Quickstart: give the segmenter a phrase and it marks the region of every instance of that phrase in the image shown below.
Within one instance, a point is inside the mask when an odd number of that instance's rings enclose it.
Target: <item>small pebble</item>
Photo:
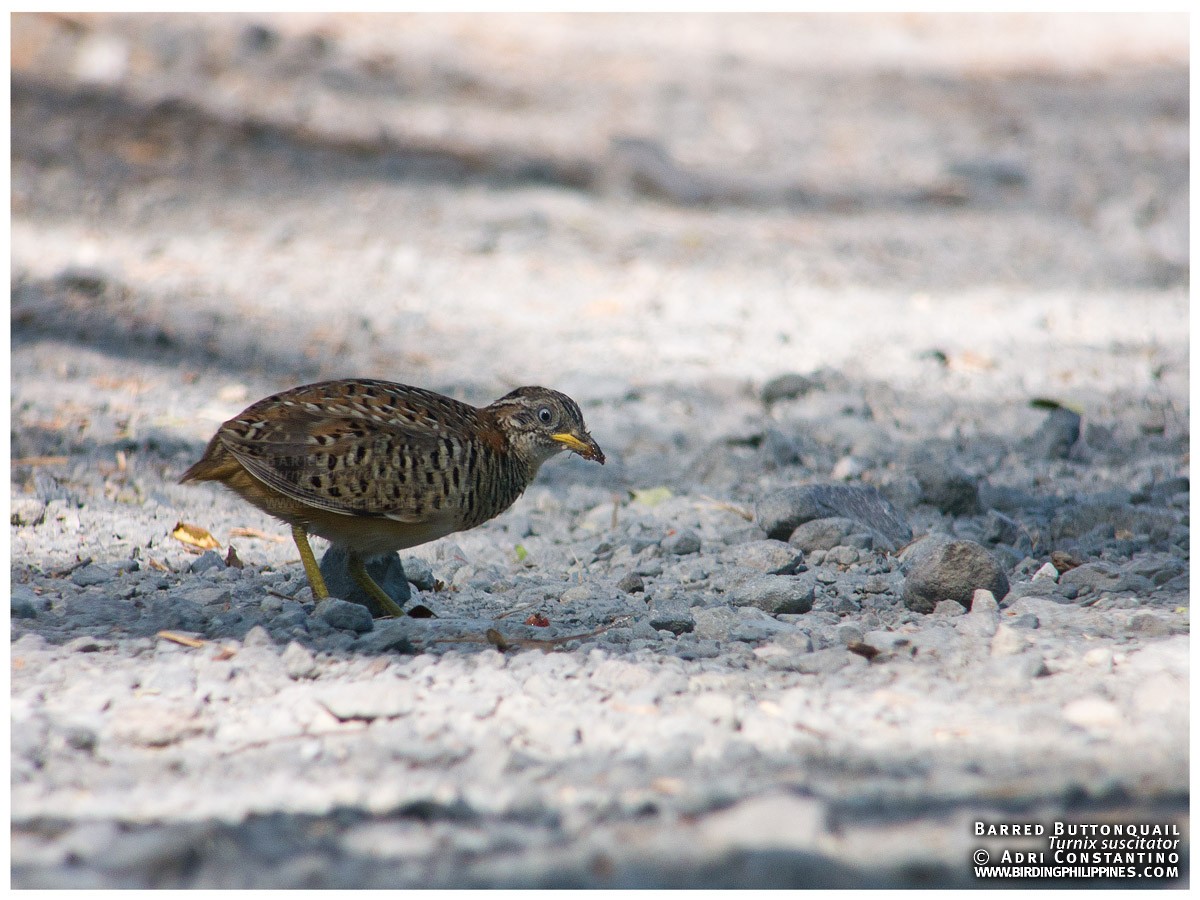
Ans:
[[[699,552],[701,548],[701,540],[695,532],[689,529],[684,529],[664,539],[661,545],[665,553],[681,556]]]
[[[631,572],[623,576],[617,584],[617,588],[626,593],[640,593],[645,591],[645,584],[643,578],[637,572]]]

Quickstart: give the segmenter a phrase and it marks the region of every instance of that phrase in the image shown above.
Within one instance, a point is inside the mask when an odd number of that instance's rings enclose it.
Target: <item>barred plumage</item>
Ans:
[[[261,509],[291,525],[315,596],[326,594],[303,534],[315,534],[349,549],[352,575],[365,559],[413,546],[480,525],[508,508],[533,480],[542,462],[565,448],[603,464],[605,456],[588,432],[577,404],[564,394],[541,387],[521,387],[482,409],[424,389],[382,381],[357,379],[324,382],[295,388],[260,400],[221,426],[201,458],[180,481],[218,481]],[[400,611],[362,571],[364,588],[394,614]]]

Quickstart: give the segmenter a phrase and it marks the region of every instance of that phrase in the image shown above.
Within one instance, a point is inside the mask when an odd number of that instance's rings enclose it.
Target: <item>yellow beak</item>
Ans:
[[[551,435],[552,439],[563,444],[570,450],[586,459],[596,461],[603,465],[605,461],[604,453],[590,436],[585,436],[587,440],[583,440],[568,431]]]

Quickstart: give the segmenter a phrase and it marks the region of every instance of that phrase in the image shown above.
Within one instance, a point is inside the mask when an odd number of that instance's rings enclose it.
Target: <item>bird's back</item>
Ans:
[[[502,512],[518,497],[531,478],[508,450],[506,436],[487,411],[424,389],[382,381],[355,379],[306,385],[260,400],[220,427],[202,458],[181,480],[214,480],[224,483],[263,510],[295,524],[298,515],[321,535],[320,521],[334,517],[380,519],[436,536],[476,526]],[[334,528],[353,528],[352,523],[334,521]]]

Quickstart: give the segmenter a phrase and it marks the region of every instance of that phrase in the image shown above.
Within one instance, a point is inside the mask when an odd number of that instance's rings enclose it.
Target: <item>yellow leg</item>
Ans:
[[[353,551],[349,551],[347,568],[351,576],[359,586],[379,604],[387,616],[399,617],[404,615],[403,610],[369,575],[361,557]]]
[[[329,598],[329,593],[308,540],[307,533],[301,525],[292,525],[293,538],[300,553],[303,566],[315,600],[321,601]]]

